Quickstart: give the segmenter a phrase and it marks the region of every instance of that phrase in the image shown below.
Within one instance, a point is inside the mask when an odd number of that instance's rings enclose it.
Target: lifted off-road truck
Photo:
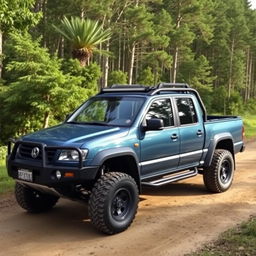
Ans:
[[[59,125],[24,136],[18,140],[9,142],[7,162],[9,176],[13,177],[16,181],[15,194],[18,204],[27,211],[32,213],[45,211],[51,209],[61,196],[72,199],[87,200],[89,214],[92,224],[99,230],[107,234],[112,234],[124,231],[132,222],[136,214],[142,185],[159,186],[202,174],[204,183],[207,189],[212,192],[223,192],[229,189],[233,180],[235,165],[235,154],[244,150],[242,120],[235,116],[207,116],[205,108],[197,91],[184,84],[171,84],[163,83],[155,87],[115,85],[110,88],[104,89],[98,94],[87,101],[71,114],[64,123]]]

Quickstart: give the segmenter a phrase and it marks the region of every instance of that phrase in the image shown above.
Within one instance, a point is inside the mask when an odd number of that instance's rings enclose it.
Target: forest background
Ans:
[[[176,82],[187,83],[200,92],[209,113],[213,113],[244,116],[249,131],[255,129],[256,95],[256,10],[250,9],[250,1],[244,0],[89,0],[0,0],[0,145],[5,144],[10,137],[18,137],[24,134],[62,122],[67,114],[100,89],[116,83],[154,85],[160,82]],[[90,49],[91,56],[82,61],[74,56],[74,43],[57,31],[63,24],[63,18],[76,17],[98,21],[103,31],[109,31],[109,37]]]

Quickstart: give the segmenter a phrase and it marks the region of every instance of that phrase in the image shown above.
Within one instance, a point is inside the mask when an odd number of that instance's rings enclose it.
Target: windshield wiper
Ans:
[[[101,122],[86,122],[86,124],[92,125],[96,125],[107,126],[112,126],[108,124],[109,123]]]
[[[109,124],[104,122],[96,122],[98,121],[90,122],[81,122],[71,121],[66,123],[76,124],[89,125],[93,125],[108,126],[113,126]]]

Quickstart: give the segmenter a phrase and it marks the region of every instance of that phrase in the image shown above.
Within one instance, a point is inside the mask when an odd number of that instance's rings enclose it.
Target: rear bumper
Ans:
[[[246,147],[245,146],[244,144],[243,144],[240,150],[240,152],[244,152]]]
[[[243,152],[245,150],[245,146],[243,141],[239,141],[239,142],[234,143],[234,152],[235,154],[241,152]]]

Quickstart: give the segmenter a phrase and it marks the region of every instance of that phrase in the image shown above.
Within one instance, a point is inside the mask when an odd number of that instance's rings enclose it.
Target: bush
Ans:
[[[5,146],[0,146],[0,160],[4,160],[6,158],[7,152],[7,147]]]
[[[109,76],[109,78],[108,85],[111,86],[114,84],[127,84],[127,80],[128,78],[127,73],[124,72],[120,70],[116,70],[118,71],[112,71]]]
[[[150,86],[154,85],[154,75],[151,68],[149,67],[148,67],[144,69],[140,72],[138,80],[138,83],[144,85]]]

